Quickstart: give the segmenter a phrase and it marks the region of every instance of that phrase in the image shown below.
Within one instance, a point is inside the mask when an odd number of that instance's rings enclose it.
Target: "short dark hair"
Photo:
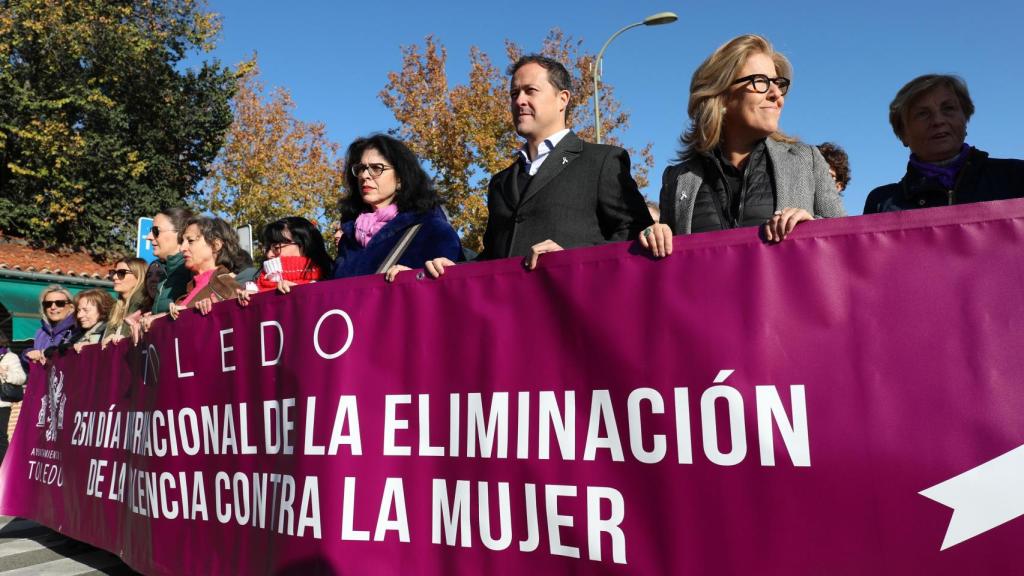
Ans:
[[[383,134],[375,134],[370,136],[357,139],[351,143],[346,153],[345,168],[345,182],[347,193],[340,202],[341,218],[343,222],[353,220],[361,213],[372,211],[372,207],[364,201],[360,193],[359,178],[352,173],[351,167],[359,163],[364,152],[368,149],[374,149],[388,161],[394,170],[399,187],[396,192],[394,201],[400,212],[426,212],[434,209],[440,205],[440,200],[429,177],[420,164],[419,160],[409,147],[396,138]]]
[[[845,190],[851,180],[851,174],[848,155],[843,148],[836,144],[831,142],[825,142],[817,146],[817,148],[835,173],[835,180]]]
[[[182,207],[171,207],[157,212],[168,218],[174,226],[177,231],[178,243],[182,243],[184,232],[188,222],[194,215],[188,208]]]
[[[225,267],[231,272],[236,273],[252,264],[251,257],[241,248],[237,232],[223,219],[203,216],[194,216],[187,221],[183,229],[192,225],[196,225],[205,241],[212,246],[215,239],[221,242],[221,250],[215,253],[216,265]]]
[[[549,82],[559,91],[566,91],[570,92],[570,96],[569,101],[566,106],[565,113],[566,121],[570,117],[573,89],[572,78],[565,66],[556,60],[539,54],[529,54],[522,56],[515,62],[508,67],[507,72],[511,82],[516,72],[523,66],[531,63],[539,65],[546,70]]]
[[[270,246],[278,243],[293,242],[298,246],[303,256],[311,260],[307,270],[313,267],[318,268],[321,272],[321,277],[325,279],[331,277],[332,267],[332,261],[326,251],[323,235],[315,225],[305,218],[292,216],[279,219],[266,225],[262,231],[261,242],[264,250],[269,250]],[[290,239],[285,234],[285,230],[289,233]]]

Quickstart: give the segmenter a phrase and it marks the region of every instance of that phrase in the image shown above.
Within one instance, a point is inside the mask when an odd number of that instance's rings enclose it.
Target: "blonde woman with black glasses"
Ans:
[[[671,235],[760,226],[767,241],[778,242],[785,238],[798,223],[812,219],[845,216],[845,211],[829,172],[829,166],[818,150],[784,134],[779,125],[786,96],[791,86],[792,68],[785,56],[775,50],[765,38],[754,35],[744,35],[731,40],[717,49],[695,72],[691,81],[688,111],[691,124],[681,138],[680,162],[665,169],[660,199],[663,224],[656,224],[641,233],[641,243],[659,257],[671,253]]]

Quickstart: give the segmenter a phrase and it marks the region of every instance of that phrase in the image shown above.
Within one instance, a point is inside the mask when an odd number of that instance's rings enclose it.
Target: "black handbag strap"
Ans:
[[[391,267],[397,263],[410,244],[416,234],[422,226],[422,223],[411,226],[407,229],[397,244],[393,248],[386,258],[382,262],[376,271],[377,274],[384,273]]]

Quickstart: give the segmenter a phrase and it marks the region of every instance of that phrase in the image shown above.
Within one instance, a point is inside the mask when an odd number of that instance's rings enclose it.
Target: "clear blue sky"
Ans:
[[[664,9],[676,12],[681,19],[670,25],[630,30],[615,40],[605,55],[604,79],[615,86],[618,98],[632,117],[631,128],[621,137],[635,149],[652,141],[656,163],[646,195],[657,200],[661,173],[676,154],[678,137],[686,124],[685,108],[689,81],[694,69],[717,46],[742,32],[766,35],[794,64],[794,82],[782,113],[782,130],[812,144],[831,139],[847,149],[854,178],[845,196],[847,212],[860,215],[866,194],[875,186],[898,180],[905,170],[907,151],[890,131],[886,108],[900,86],[917,75],[930,72],[955,73],[966,78],[978,111],[968,125],[968,142],[998,157],[1024,157],[1024,105],[1024,69],[1020,64],[1024,1],[1001,0],[923,2],[894,0],[766,2],[736,1],[636,1],[487,2],[402,0],[378,2],[211,0],[210,8],[223,16],[223,32],[213,56],[233,65],[258,51],[264,83],[291,90],[300,119],[326,122],[331,139],[345,146],[355,137],[395,127],[397,122],[377,98],[389,71],[399,70],[402,45],[419,44],[432,33],[448,48],[448,73],[451,84],[464,83],[470,46],[478,46],[504,67],[503,40],[507,37],[533,52],[553,26],[583,41],[586,50],[595,54],[609,35],[622,26]]]

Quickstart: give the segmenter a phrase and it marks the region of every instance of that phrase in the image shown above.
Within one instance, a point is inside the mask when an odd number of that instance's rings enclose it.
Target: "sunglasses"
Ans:
[[[110,269],[107,274],[108,279],[114,279],[115,277],[120,280],[123,280],[127,274],[135,274],[129,269]]]
[[[161,230],[161,228],[157,226],[151,226],[151,232],[153,237],[156,238],[163,232],[177,232],[177,230],[168,228]]]
[[[45,309],[53,307],[62,308],[68,305],[70,301],[66,299],[60,299],[62,300],[57,300],[43,301],[43,308]]]

